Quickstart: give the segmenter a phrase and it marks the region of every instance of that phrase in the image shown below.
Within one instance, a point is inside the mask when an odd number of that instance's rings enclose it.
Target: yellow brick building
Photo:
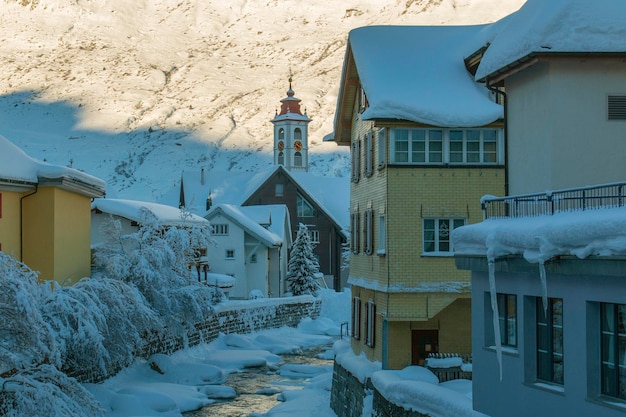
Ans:
[[[479,33],[482,26],[438,28],[377,26],[355,29],[350,33],[345,57],[335,118],[334,140],[340,145],[351,146],[352,182],[350,195],[351,235],[350,283],[352,294],[352,348],[357,355],[364,352],[370,360],[380,361],[384,368],[399,369],[412,364],[423,364],[428,354],[437,352],[469,354],[471,350],[470,274],[455,268],[449,234],[456,226],[483,221],[479,202],[484,194],[504,194],[506,178],[502,108],[489,91],[474,82],[464,66],[464,55],[473,51],[467,40]],[[448,70],[452,58],[457,59],[459,68]],[[424,47],[422,39],[429,39],[428,51],[419,54]],[[433,38],[449,43],[435,48]],[[401,51],[412,50],[410,57]]]
[[[82,278],[90,275],[91,263],[90,238],[91,206],[91,198],[104,196],[105,183],[101,180],[71,168],[52,165],[32,159],[8,140],[0,136],[0,250],[23,262],[32,269],[39,272],[40,281],[55,280],[64,285],[72,284]]]

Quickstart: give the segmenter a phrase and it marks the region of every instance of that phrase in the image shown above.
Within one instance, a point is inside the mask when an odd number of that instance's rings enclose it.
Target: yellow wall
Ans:
[[[40,272],[40,280],[48,280],[53,279],[64,285],[70,285],[82,278],[90,275],[91,260],[90,255],[90,198],[54,187],[46,186],[38,188],[37,193],[24,199],[23,203],[24,213],[23,223],[24,227],[23,261],[33,269]]]
[[[16,192],[0,191],[1,197],[1,202],[0,233],[0,242],[2,251],[18,260],[21,260],[21,245],[20,226],[21,222],[20,215],[20,199],[23,193]]]

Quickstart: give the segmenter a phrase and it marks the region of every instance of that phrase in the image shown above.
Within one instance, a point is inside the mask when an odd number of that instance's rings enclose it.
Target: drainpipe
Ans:
[[[503,100],[504,136],[504,153],[505,175],[505,185],[504,195],[507,196],[509,195],[509,172],[508,149],[508,103],[507,94],[496,87],[490,85],[488,78],[485,83],[486,87],[495,94],[503,96]]]
[[[23,262],[24,254],[23,255],[24,250],[23,245],[24,236],[23,235],[24,231],[23,220],[23,200],[28,197],[32,196],[38,192],[38,184],[35,185],[35,190],[29,194],[24,195],[20,199],[20,262]]]

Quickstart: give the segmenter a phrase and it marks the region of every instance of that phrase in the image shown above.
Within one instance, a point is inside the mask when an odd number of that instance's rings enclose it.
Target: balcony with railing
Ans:
[[[622,183],[614,183],[592,186],[559,190],[542,193],[503,197],[484,196],[481,201],[484,219],[531,217],[545,215],[552,215],[559,212],[578,211],[606,208],[623,207],[626,201],[626,182]]]

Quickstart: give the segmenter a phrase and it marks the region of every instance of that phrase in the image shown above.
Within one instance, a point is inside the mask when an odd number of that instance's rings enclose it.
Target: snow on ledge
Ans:
[[[429,282],[423,282],[407,286],[401,283],[389,286],[374,280],[370,280],[363,277],[350,276],[348,279],[348,284],[375,291],[393,293],[467,293],[471,290],[471,285],[469,281],[451,281]]]
[[[399,371],[378,371],[372,377],[372,382],[375,388],[389,401],[406,409],[418,412],[433,417],[445,417],[449,416],[462,417],[486,417],[486,415],[473,410],[472,401],[468,396],[441,385],[435,375],[427,369],[415,366],[411,366]]]
[[[563,212],[552,215],[509,219],[489,219],[482,222],[457,228],[452,233],[452,240],[455,250],[455,255],[471,255],[486,256],[490,260],[509,255],[521,255],[530,263],[542,263],[555,256],[572,255],[582,259],[592,256],[615,256],[626,255],[626,207]]]

